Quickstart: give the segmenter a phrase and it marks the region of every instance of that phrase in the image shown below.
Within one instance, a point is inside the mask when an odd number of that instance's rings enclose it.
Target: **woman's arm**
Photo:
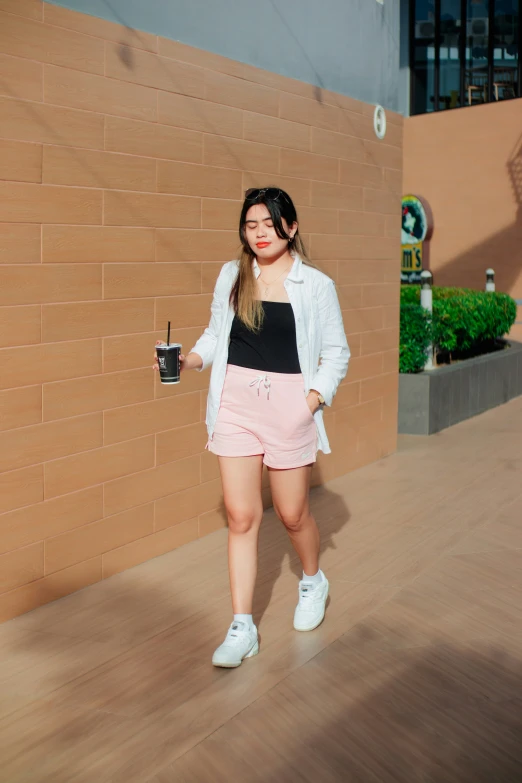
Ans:
[[[227,310],[228,304],[229,287],[228,280],[229,276],[228,269],[229,264],[227,262],[222,268],[215,285],[211,309],[211,316],[209,324],[188,355],[187,360],[193,357],[190,361],[191,368],[201,371],[205,369],[211,365],[214,359],[217,342],[223,317]],[[196,359],[195,354],[201,359],[201,363],[199,367]]]
[[[183,357],[182,369],[189,370],[194,369],[201,370],[203,365],[203,359],[198,353],[191,351],[187,356]]]
[[[338,386],[346,374],[350,355],[350,351],[346,338],[341,310],[334,282],[330,280],[323,286],[318,299],[320,324],[322,339],[320,354],[320,365],[309,387],[317,391],[324,397],[326,405],[331,406]]]

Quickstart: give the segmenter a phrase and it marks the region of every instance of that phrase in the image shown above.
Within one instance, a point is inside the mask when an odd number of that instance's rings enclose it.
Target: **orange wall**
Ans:
[[[497,289],[507,292],[517,299],[522,299],[522,266],[521,259],[522,235],[522,100],[513,100],[429,115],[406,118],[404,126],[404,191],[424,196],[433,210],[435,230],[430,245],[430,262],[436,284],[464,286],[482,289],[485,283],[485,270],[490,266],[495,269]]]
[[[212,288],[220,265],[236,255],[236,225],[243,191],[249,186],[276,183],[288,189],[296,201],[312,256],[337,282],[353,357],[348,376],[326,418],[334,454],[318,461],[315,483],[347,472],[396,449],[399,256],[398,210],[402,185],[402,119],[390,114],[387,141],[378,143],[373,133],[371,106],[170,41],[33,0],[0,0],[0,568],[0,621],[9,618],[225,526],[216,458],[204,450],[206,439],[204,417],[209,374],[188,373],[180,386],[163,388],[151,370],[153,345],[171,319],[174,337],[188,349],[208,322]]]

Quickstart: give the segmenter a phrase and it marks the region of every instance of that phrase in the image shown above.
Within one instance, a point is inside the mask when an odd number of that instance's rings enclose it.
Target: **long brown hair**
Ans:
[[[239,259],[239,272],[231,292],[230,301],[236,313],[243,323],[251,330],[255,332],[259,331],[262,324],[264,313],[261,303],[257,298],[256,281],[253,269],[253,263],[255,255],[248,243],[245,230],[246,216],[251,207],[258,204],[262,204],[266,206],[270,215],[277,236],[288,241],[289,250],[292,255],[297,254],[305,264],[313,266],[308,257],[298,229],[292,238],[285,230],[282,220],[290,227],[297,222],[297,212],[290,196],[284,191],[276,187],[269,187],[261,189],[251,189],[246,192],[239,223],[239,234],[241,242],[241,251]]]

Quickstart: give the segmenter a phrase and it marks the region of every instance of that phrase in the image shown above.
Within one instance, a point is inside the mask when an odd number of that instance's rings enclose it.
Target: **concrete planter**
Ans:
[[[510,341],[511,348],[460,362],[453,365],[440,367],[433,371],[414,374],[399,374],[399,412],[398,431],[402,434],[429,435],[502,404],[517,396],[522,395],[522,344]]]

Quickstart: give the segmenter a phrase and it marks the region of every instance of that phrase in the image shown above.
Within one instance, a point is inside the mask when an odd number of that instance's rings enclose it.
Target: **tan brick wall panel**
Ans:
[[[492,267],[496,273],[496,289],[510,294],[516,299],[522,299],[522,278],[520,260],[522,241],[522,141],[520,135],[520,114],[522,103],[520,99],[485,104],[463,112],[441,112],[432,117],[428,115],[408,118],[405,123],[404,189],[427,199],[433,213],[435,226],[429,249],[430,263],[436,285],[469,287],[484,291],[486,269]],[[452,197],[448,198],[448,181]]]
[[[300,213],[301,230],[315,262],[336,281],[353,358],[348,375],[326,417],[334,454],[320,457],[312,476],[316,484],[342,474],[394,450],[396,437],[399,252],[398,204],[402,190],[402,119],[391,114],[386,140],[377,142],[372,127],[372,106],[299,82],[175,42],[35,0],[0,0],[0,525],[0,621],[13,617],[225,526],[217,458],[206,450],[205,406],[210,372],[187,374],[179,386],[163,387],[151,369],[154,342],[172,321],[173,335],[188,350],[207,324],[213,287],[222,264],[238,251],[237,220],[245,188],[275,184],[291,192]],[[122,45],[134,66],[130,70],[121,57]],[[271,502],[265,474],[263,501]]]

